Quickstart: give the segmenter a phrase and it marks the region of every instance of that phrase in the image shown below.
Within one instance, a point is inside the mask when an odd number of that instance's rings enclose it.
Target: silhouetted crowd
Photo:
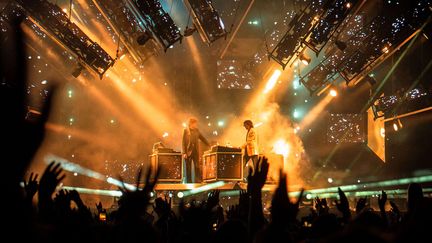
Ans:
[[[269,165],[266,157],[260,157],[253,174],[248,175],[247,190],[240,191],[238,203],[227,208],[222,208],[219,201],[219,190],[212,191],[204,201],[185,200],[180,202],[178,212],[174,213],[171,199],[159,197],[154,200],[150,196],[157,182],[158,168],[150,168],[145,171],[139,170],[136,190],[121,189],[123,193],[118,202],[118,209],[111,211],[104,209],[102,204],[97,204],[95,211],[85,205],[77,191],[57,190],[65,176],[60,164],[54,161],[47,167],[42,175],[31,174],[29,178],[24,178],[25,173],[44,137],[45,124],[49,115],[53,91],[49,93],[39,120],[31,121],[25,119],[26,109],[26,65],[22,34],[20,28],[12,28],[15,30],[2,33],[0,54],[1,102],[2,175],[1,179],[2,191],[1,204],[2,216],[3,242],[211,242],[409,242],[431,242],[429,232],[432,228],[432,203],[430,198],[424,197],[421,184],[409,184],[406,204],[408,209],[402,213],[393,201],[388,201],[384,190],[378,198],[379,211],[375,211],[368,206],[365,198],[359,199],[356,205],[350,205],[343,191],[339,189],[339,199],[335,204],[339,214],[332,213],[330,202],[323,198],[315,198],[314,205],[307,219],[308,225],[298,215],[303,192],[294,203],[288,198],[287,175],[281,172],[279,182],[272,198],[269,217],[264,216],[262,197],[262,189],[266,181]],[[153,207],[155,214],[148,213],[148,207]],[[388,202],[391,207],[391,211],[384,211]]]

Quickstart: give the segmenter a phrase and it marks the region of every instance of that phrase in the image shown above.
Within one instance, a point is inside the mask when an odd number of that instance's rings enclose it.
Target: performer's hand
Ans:
[[[183,158],[186,159],[187,159],[187,154],[183,154]]]

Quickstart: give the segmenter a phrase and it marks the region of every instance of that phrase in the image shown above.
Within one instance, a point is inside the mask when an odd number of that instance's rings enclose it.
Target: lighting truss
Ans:
[[[142,63],[152,56],[156,55],[164,48],[153,38],[148,38],[144,44],[142,41],[143,37],[151,37],[151,30],[146,26],[143,23],[135,13],[124,1],[114,0],[93,0],[93,2],[110,26],[119,37],[122,43],[127,49],[129,53],[136,62]]]
[[[211,0],[185,0],[185,4],[187,7],[192,17],[193,22],[199,33],[203,41],[204,42],[209,45],[218,39],[222,37],[226,37],[228,33],[225,29],[224,24],[218,13],[215,9],[213,5]]]
[[[269,58],[271,58],[281,65],[283,69],[293,60],[296,55],[300,53],[303,46],[301,40],[310,32],[313,27],[321,17],[329,3],[334,0],[329,0],[325,1],[321,0],[312,0],[305,8],[301,13],[295,16],[288,26],[288,30],[282,38],[269,55]]]
[[[382,96],[373,102],[372,106],[372,110],[374,115],[374,119],[386,116],[391,116],[400,115],[398,113],[403,113],[421,109],[432,105],[432,95],[423,87],[419,86],[419,87],[413,89],[406,92],[398,92],[386,96]]]
[[[16,0],[20,5],[36,24],[37,24],[44,30],[58,43],[76,55],[80,63],[89,69],[97,73],[101,79],[106,71],[114,64],[114,59],[95,42],[90,39],[79,27],[72,23],[66,14],[56,5],[51,3],[46,0]]]
[[[324,47],[333,36],[352,10],[357,8],[357,4],[361,1],[359,0],[335,0],[331,5],[324,14],[322,14],[318,21],[316,21],[314,26],[311,30],[305,37],[303,41],[305,45],[315,52],[318,55]],[[362,6],[365,1],[366,0],[362,0]]]
[[[346,33],[341,35],[345,48],[332,48],[323,60],[306,74],[300,78],[300,82],[308,89],[311,95],[320,93],[321,90],[325,90],[331,83],[339,78],[338,73],[341,68],[341,66],[345,64],[345,59],[358,51],[364,41],[371,37],[368,30],[372,30],[377,27],[375,23],[379,23],[380,19],[379,17],[372,19],[370,23],[365,25],[369,27],[364,29],[362,25],[363,19],[359,17],[354,19],[353,23],[349,24],[346,28],[350,30]]]
[[[383,8],[377,21],[373,22],[367,31],[370,37],[363,41],[355,53],[345,59],[345,64],[338,69],[340,74],[348,83],[353,81],[356,83],[365,76],[365,73],[369,72],[386,59],[408,41],[415,36],[415,34],[425,22],[430,21],[432,3],[427,0],[418,0],[416,1],[403,2],[404,6],[399,6],[399,4],[393,2],[386,4]]]
[[[309,89],[310,93],[315,93],[340,77],[344,79],[347,84],[352,83],[356,84],[375,68],[411,39],[420,31],[422,25],[430,21],[431,9],[431,3],[426,0],[418,0],[414,2],[403,2],[408,6],[400,6],[396,3],[387,3],[375,17],[370,22],[359,28],[360,24],[352,25],[356,28],[352,30],[347,27],[347,34],[340,36],[339,48],[329,47],[330,50],[323,61],[312,69],[299,80]],[[353,23],[362,17],[360,16],[355,16]]]
[[[182,40],[182,36],[179,29],[175,24],[171,17],[163,9],[161,3],[157,0],[125,0],[126,3],[135,11],[139,12],[143,21],[142,21],[151,32],[153,37],[162,45],[165,52],[175,43]]]

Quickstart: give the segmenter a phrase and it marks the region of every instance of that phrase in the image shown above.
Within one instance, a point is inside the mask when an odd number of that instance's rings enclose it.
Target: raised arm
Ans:
[[[199,139],[208,146],[210,146],[210,144],[206,138],[200,133],[202,132],[199,132]]]

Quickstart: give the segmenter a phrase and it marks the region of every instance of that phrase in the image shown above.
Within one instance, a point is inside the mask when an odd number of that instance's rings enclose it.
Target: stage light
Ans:
[[[223,127],[224,125],[224,121],[218,121],[218,125],[219,127]]]
[[[287,158],[289,154],[290,150],[290,146],[284,139],[280,139],[276,141],[273,146],[273,151],[276,155],[277,154],[283,155],[284,158]]]
[[[301,62],[305,65],[309,65],[311,61],[311,58],[306,56],[306,55],[302,53],[303,54],[300,54],[299,58]]]
[[[380,133],[381,137],[383,137],[384,139],[385,135],[385,128],[381,127],[383,128],[380,128]]]
[[[84,67],[80,64],[78,63],[77,67],[74,69],[72,73],[73,77],[77,78],[81,73]]]
[[[269,79],[266,85],[264,90],[264,94],[268,93],[269,91],[273,89],[277,82],[282,72],[280,70],[276,69],[273,73],[271,77]]]
[[[336,40],[335,44],[338,48],[339,49],[342,51],[343,51],[347,48],[347,44],[346,43],[342,41]]]
[[[164,138],[169,136],[169,134],[170,133],[166,132],[161,136]]]
[[[111,124],[114,124],[116,122],[114,121],[116,120],[112,119],[110,121]]]
[[[45,157],[44,160],[46,164],[50,164],[53,160],[54,161],[61,163],[61,166],[64,171],[67,171],[87,176],[91,178],[97,179],[119,187],[125,187],[129,190],[136,190],[135,186],[121,181],[111,177],[109,177],[100,173],[86,168],[80,165],[71,162],[67,160],[57,156],[53,155],[50,154]]]
[[[397,122],[400,129],[404,127],[403,126],[400,119],[397,119]]]
[[[305,196],[307,200],[308,200],[312,199],[312,195],[309,193],[307,194],[305,195],[307,196]]]
[[[299,118],[300,116],[300,112],[295,109],[293,113],[293,117],[295,118]]]
[[[331,89],[329,93],[332,97],[336,97],[337,95],[337,91],[333,89]]]
[[[347,2],[345,6],[347,7],[345,8],[351,8],[351,3],[349,2],[348,3]]]
[[[183,34],[185,38],[186,37],[191,36],[197,29],[193,27],[191,28],[190,29],[187,25],[186,28]]]
[[[74,176],[78,176],[78,173],[74,172],[73,174]]]
[[[144,33],[140,35],[137,39],[137,43],[142,46],[146,44],[152,37],[151,34],[150,34],[146,32],[144,32]]]
[[[328,183],[333,183],[333,179],[331,178],[329,178],[327,179]]]
[[[140,13],[143,21],[148,29],[149,33],[148,34],[152,33],[152,37],[159,42],[159,44],[163,46],[165,52],[175,43],[181,40],[183,36],[180,34],[180,30],[175,24],[173,20],[168,13],[166,13],[161,4],[159,0],[151,0],[147,1],[141,0],[132,0],[133,4]],[[146,35],[143,39],[148,40]]]
[[[210,190],[215,189],[222,186],[226,184],[224,181],[217,181],[219,182],[210,183],[212,184],[207,184],[203,186],[196,188],[192,189],[189,191],[185,191],[184,193],[184,197],[191,196],[189,195],[194,195],[202,192]]]
[[[398,124],[397,126],[396,122],[393,122],[393,131],[394,129],[396,133],[399,129]]]
[[[177,195],[178,198],[183,198],[184,197],[184,193],[182,192],[178,192]]]
[[[185,0],[184,2],[189,11],[190,16],[191,15],[194,27],[195,27],[193,31],[191,29],[188,34],[192,34],[195,29],[199,32],[201,38],[205,43],[209,45],[218,39],[222,37],[226,37],[228,33],[225,29],[224,24],[218,13],[212,4],[212,1],[204,0]],[[185,33],[186,36],[186,30]]]
[[[69,52],[74,54],[81,64],[87,68],[97,73],[101,79],[106,71],[114,64],[114,59],[98,44],[89,38],[75,23],[71,22],[70,17],[71,13],[69,13],[69,17],[59,6],[46,0],[40,0],[36,1],[32,0],[17,0],[18,4],[25,10],[32,24],[36,24],[59,44]],[[73,73],[75,77],[78,77],[81,71],[79,66]]]
[[[47,80],[42,80],[41,83],[42,84],[44,85],[47,84]]]

